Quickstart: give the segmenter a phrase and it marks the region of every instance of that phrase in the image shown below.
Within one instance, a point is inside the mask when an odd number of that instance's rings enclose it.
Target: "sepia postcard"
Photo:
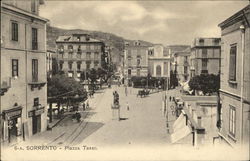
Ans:
[[[52,0],[1,0],[1,41],[0,64],[0,161],[35,161],[114,160],[250,160],[250,140],[250,0],[155,0]]]

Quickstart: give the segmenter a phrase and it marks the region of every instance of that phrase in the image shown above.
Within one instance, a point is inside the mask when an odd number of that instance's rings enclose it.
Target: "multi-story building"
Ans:
[[[160,78],[164,78],[166,81],[166,87],[168,86],[170,77],[170,57],[169,50],[166,50],[163,45],[159,44],[156,44],[152,46],[154,47],[149,47],[148,56],[148,70],[149,74],[153,77]]]
[[[47,105],[46,66],[46,26],[47,20],[39,16],[39,5],[43,4],[43,1],[34,0],[24,1],[8,0],[10,1],[1,1],[1,38],[0,67],[0,88],[1,130],[0,134],[2,143],[11,144],[21,140],[39,132],[47,130],[47,111],[44,107]]]
[[[131,42],[126,42],[125,46],[124,57],[124,74],[126,83],[128,83],[130,82],[132,77],[134,76],[139,77],[146,77],[148,73],[148,45],[143,44],[143,42],[139,41],[133,41]]]
[[[183,95],[178,103],[179,109],[181,109],[182,110],[177,110],[177,114],[180,114],[178,118],[175,122],[173,126],[174,131],[172,135],[172,141],[173,141],[179,144],[191,145],[199,147],[205,146],[209,146],[213,144],[213,138],[217,136],[216,120],[217,106],[217,96],[191,96]],[[187,125],[189,130],[184,130]],[[191,133],[191,138],[190,136]]]
[[[191,57],[190,55],[191,63],[190,69],[191,71],[191,77],[202,74],[215,74],[215,75],[219,74],[220,70],[220,62],[221,58],[220,47],[220,38],[195,38],[192,46],[191,47]]]
[[[221,29],[222,52],[221,71],[220,97],[219,116],[218,125],[220,130],[219,131],[219,136],[226,142],[232,146],[242,145],[249,155],[250,121],[250,70],[249,66],[250,58],[250,4],[227,19],[218,25]]]
[[[59,66],[59,71],[62,71],[70,77],[79,78],[80,78],[82,73],[91,68],[93,68],[97,69],[101,67],[102,61],[102,56],[104,53],[104,46],[105,46],[103,42],[95,39],[90,38],[90,36],[86,34],[73,34],[69,36],[59,36],[57,40],[56,41],[58,56],[57,58]]]
[[[174,53],[174,58],[175,66],[177,73],[177,77],[180,82],[185,82],[189,80],[190,78],[190,57],[191,53],[190,48],[188,48],[183,51],[179,51]]]
[[[47,77],[51,78],[54,73],[55,73],[54,71],[56,70],[54,65],[56,60],[56,51],[52,49],[47,49],[46,59],[46,63]]]

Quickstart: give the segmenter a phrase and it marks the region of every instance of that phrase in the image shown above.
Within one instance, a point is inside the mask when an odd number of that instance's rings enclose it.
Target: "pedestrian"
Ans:
[[[125,94],[127,97],[127,86],[125,86]]]
[[[126,103],[127,107],[127,111],[129,111],[129,105],[127,101]]]
[[[170,95],[169,100],[171,102],[172,97]]]
[[[84,102],[83,103],[82,107],[83,105],[83,111],[87,110],[86,109],[86,106]]]
[[[89,109],[89,101],[87,99],[86,104],[86,109]]]
[[[80,122],[81,118],[81,115],[77,110],[76,115],[77,122]]]

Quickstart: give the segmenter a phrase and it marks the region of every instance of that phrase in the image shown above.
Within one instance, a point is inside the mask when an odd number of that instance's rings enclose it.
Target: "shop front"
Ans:
[[[37,133],[41,132],[41,116],[44,112],[45,111],[45,107],[39,107],[39,108],[29,111],[28,115],[31,119],[32,117],[32,133],[33,135]]]
[[[8,110],[4,110],[3,113],[3,139],[4,141],[8,140],[8,143],[12,144],[18,142],[16,141],[22,140],[22,121],[21,117],[22,113],[22,107],[17,105],[15,105],[14,108],[12,108]]]

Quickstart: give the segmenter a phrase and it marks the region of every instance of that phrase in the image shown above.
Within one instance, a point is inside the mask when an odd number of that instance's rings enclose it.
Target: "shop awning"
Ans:
[[[186,125],[186,118],[183,113],[181,113],[177,120],[174,122],[173,127],[173,131],[174,131],[172,135],[171,133],[171,142],[174,143],[189,135],[192,131],[190,127]]]
[[[180,114],[180,115],[175,122],[174,121],[173,128],[174,132],[177,131],[185,126],[186,126],[186,119],[183,113]]]

